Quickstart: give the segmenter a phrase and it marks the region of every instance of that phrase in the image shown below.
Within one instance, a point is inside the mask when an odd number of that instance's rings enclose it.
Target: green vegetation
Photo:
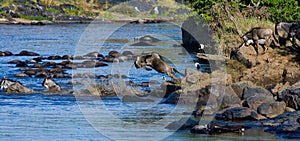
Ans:
[[[297,0],[233,0],[189,0],[190,4],[190,6],[194,8],[194,10],[198,12],[205,20],[209,21],[213,21],[222,17],[217,16],[219,11],[215,8],[220,6],[221,5],[226,5],[231,7],[232,11],[231,10],[232,13],[237,12],[241,14],[246,17],[252,16],[260,18],[269,19],[273,21],[273,22],[280,21],[296,21],[300,19],[300,15],[299,11],[300,11],[299,5]]]
[[[39,20],[37,21],[45,20],[52,21],[52,18],[48,17],[40,16],[30,16],[20,15],[20,18],[30,20]]]

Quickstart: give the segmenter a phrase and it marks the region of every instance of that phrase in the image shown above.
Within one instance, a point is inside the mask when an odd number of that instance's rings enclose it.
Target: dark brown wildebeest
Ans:
[[[158,72],[160,73],[164,73],[166,74],[173,79],[178,80],[178,78],[176,78],[175,73],[176,72],[183,76],[183,74],[179,72],[174,68],[168,65],[162,60],[160,55],[157,53],[154,52],[149,55],[147,55],[137,56],[137,57],[134,63],[136,68],[143,68],[149,71],[153,69],[150,69],[152,68]],[[152,67],[151,68],[146,67],[148,66]]]
[[[13,93],[33,93],[34,91],[32,89],[25,87],[22,83],[15,81],[9,79],[3,78],[0,83],[0,88],[4,91],[2,92]]]
[[[265,53],[270,45],[271,45],[272,41],[273,34],[273,30],[268,28],[254,27],[256,28],[253,28],[242,36],[241,38],[245,41],[244,42],[242,46],[246,45],[247,46],[251,44],[253,44],[253,46],[258,56],[258,45],[261,44],[263,45],[264,51]]]
[[[300,46],[296,44],[296,40],[297,38],[300,42],[300,23],[295,23],[290,27],[289,34],[292,39],[292,42],[294,46],[298,46],[298,47]]]
[[[299,33],[300,27],[300,23],[298,22],[280,22],[275,25],[275,33],[278,37],[279,35],[279,41],[280,45],[286,45],[286,41],[289,40],[290,40],[291,37],[292,39],[292,43],[295,47],[296,45],[296,37],[299,41],[300,40]]]
[[[46,87],[46,91],[51,92],[57,92],[61,91],[61,87],[51,79],[52,77],[53,76],[49,77],[46,77],[43,82],[42,85],[42,86]]]

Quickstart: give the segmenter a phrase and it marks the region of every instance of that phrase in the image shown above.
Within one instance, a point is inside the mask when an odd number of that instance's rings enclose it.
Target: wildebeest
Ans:
[[[291,39],[292,37],[292,42],[294,46],[298,46],[296,43],[296,39],[300,40],[300,23],[294,23],[290,28],[289,32]]]
[[[162,60],[160,55],[158,53],[154,52],[149,55],[145,55],[137,56],[137,57],[134,63],[136,68],[143,68],[149,71],[153,69],[150,69],[152,68],[158,72],[160,73],[164,73],[171,77],[173,79],[178,80],[175,75],[175,71],[176,72],[183,76],[183,74],[179,72],[174,68],[168,65]],[[146,67],[148,66],[152,67],[151,68]]]
[[[52,77],[46,77],[43,82],[42,85],[42,86],[46,87],[46,91],[51,92],[57,92],[61,91],[61,87],[55,82],[50,78]]]
[[[8,79],[4,78],[3,77],[0,83],[0,88],[4,91],[2,92],[13,93],[33,93],[34,91],[32,89],[25,87],[22,83]]]
[[[244,41],[243,45],[249,46],[247,45],[253,44],[253,46],[258,56],[258,46],[259,44],[263,44],[264,52],[266,52],[266,51],[271,44],[272,42],[273,30],[268,28],[254,27],[256,28],[253,28],[242,36],[242,38]]]
[[[275,34],[279,36],[279,41],[280,45],[286,45],[286,41],[289,40],[291,39],[289,38],[292,38],[292,42],[295,47],[296,43],[296,37],[299,41],[300,39],[299,35],[300,29],[300,23],[298,22],[280,22],[275,25]]]

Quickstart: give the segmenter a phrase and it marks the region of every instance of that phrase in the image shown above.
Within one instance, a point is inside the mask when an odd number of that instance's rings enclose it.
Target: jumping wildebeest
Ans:
[[[296,39],[295,41],[296,37],[299,41],[300,40],[299,33],[300,27],[300,23],[298,22],[290,22],[292,23],[284,22],[280,22],[275,25],[275,34],[279,36],[279,41],[280,45],[286,45],[286,40],[290,40],[290,38],[292,38],[292,42],[295,47],[296,43]]]
[[[153,69],[150,69],[153,68],[155,70],[160,73],[164,73],[171,77],[173,79],[178,80],[174,74],[176,72],[183,76],[183,74],[179,72],[174,68],[168,65],[163,61],[158,53],[157,53],[154,52],[149,55],[137,56],[137,57],[134,63],[136,68],[143,68],[149,71]],[[151,68],[147,68],[147,66],[150,66]]]
[[[46,91],[53,92],[61,91],[61,87],[50,78],[52,77],[46,77],[43,82],[42,85],[42,86],[46,87]]]
[[[266,51],[271,44],[272,42],[272,37],[273,33],[272,29],[266,28],[257,27],[253,28],[242,36],[242,38],[244,41],[243,45],[242,46],[244,45],[249,46],[247,45],[253,44],[253,46],[258,56],[258,46],[259,44],[263,44],[264,52],[266,52]]]
[[[3,77],[0,83],[0,87],[4,92],[11,93],[32,93],[35,92],[31,89],[26,87],[19,82],[4,78]]]

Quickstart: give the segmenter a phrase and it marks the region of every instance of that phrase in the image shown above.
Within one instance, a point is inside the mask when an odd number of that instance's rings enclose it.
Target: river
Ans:
[[[188,131],[176,131],[165,128],[169,123],[188,117],[182,113],[188,108],[183,106],[159,103],[160,99],[155,99],[155,102],[133,102],[125,103],[121,102],[118,96],[101,98],[89,97],[59,96],[46,96],[39,93],[31,95],[9,95],[2,93],[0,95],[0,140],[116,140],[211,140],[283,140],[265,132],[261,129],[248,130],[243,134],[234,133],[215,135],[206,135],[192,134]],[[143,24],[103,23],[101,24],[71,24],[36,26],[8,25],[0,25],[0,51],[10,51],[16,54],[23,50],[33,51],[38,53],[42,56],[59,55],[83,55],[89,52],[98,51],[103,54],[107,54],[110,50],[125,51],[131,51],[136,54],[141,53],[158,52],[168,59],[170,64],[176,67],[179,71],[184,72],[185,68],[194,66],[193,61],[193,55],[186,54],[182,54],[181,41],[181,32],[179,24],[170,23],[152,24]],[[111,63],[106,67],[87,69],[68,70],[67,73],[88,72],[92,72],[99,75],[114,74],[120,74],[128,76],[128,79],[137,83],[152,80],[162,81],[162,74],[158,74],[154,71],[147,72],[147,71],[134,68],[133,61],[119,63]],[[45,90],[41,84],[44,79],[40,78],[26,77],[22,78],[13,76],[21,70],[14,65],[6,63],[14,59],[27,60],[35,57],[21,56],[10,56],[6,57],[0,57],[0,78],[4,77],[19,81],[28,87],[32,88],[37,91]],[[134,38],[143,36],[150,35],[162,40],[150,46],[131,46],[134,42]],[[72,85],[68,84],[69,79],[65,78],[57,78],[54,80],[64,88],[72,88]],[[202,63],[204,69],[209,66]]]

